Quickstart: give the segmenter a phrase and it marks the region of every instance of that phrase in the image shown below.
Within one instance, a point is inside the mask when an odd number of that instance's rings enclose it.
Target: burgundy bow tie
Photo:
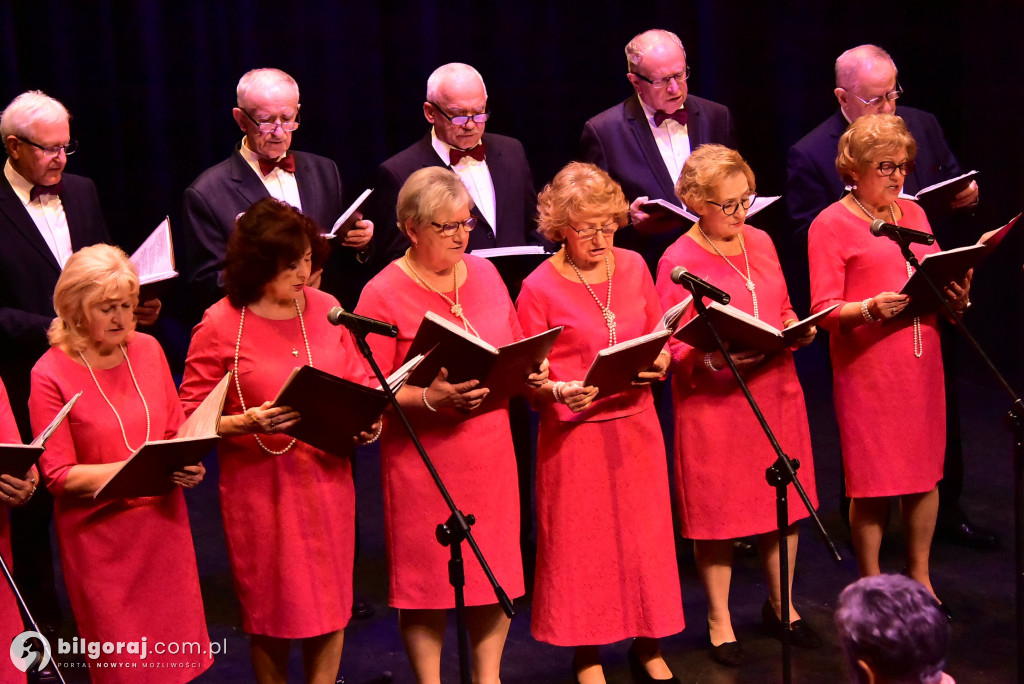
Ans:
[[[681,108],[670,114],[660,110],[656,111],[654,115],[654,122],[657,127],[661,127],[665,120],[669,119],[673,119],[683,126],[686,126],[688,121],[688,112],[684,109]]]
[[[52,185],[36,185],[31,188],[30,193],[30,201],[33,201],[39,197],[45,195],[55,195],[60,196],[63,192],[63,186],[62,181],[59,181]]]
[[[292,154],[287,154],[279,160],[258,159],[258,163],[263,176],[270,174],[274,169],[279,167],[284,171],[291,173],[295,173],[295,158]]]
[[[450,149],[450,165],[454,166],[460,162],[463,158],[469,157],[482,162],[485,157],[485,144],[481,141],[478,145],[468,150],[462,150],[454,147]]]

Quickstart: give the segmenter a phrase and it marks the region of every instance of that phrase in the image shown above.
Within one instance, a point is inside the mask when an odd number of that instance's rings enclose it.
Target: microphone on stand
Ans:
[[[875,237],[883,236],[888,237],[896,242],[917,243],[928,245],[934,244],[935,238],[932,234],[885,222],[881,219],[875,219],[870,226],[870,231]]]
[[[331,309],[327,317],[329,322],[333,325],[342,325],[355,334],[359,335],[376,334],[389,337],[398,337],[398,327],[379,320],[351,313],[339,306]]]
[[[671,280],[675,283],[680,285],[691,292],[694,297],[705,297],[723,305],[728,304],[731,298],[729,294],[724,291],[717,288],[701,278],[694,275],[681,266],[677,266],[671,272]]]

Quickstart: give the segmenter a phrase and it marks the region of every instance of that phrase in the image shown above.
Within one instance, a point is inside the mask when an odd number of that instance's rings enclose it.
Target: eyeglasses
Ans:
[[[477,124],[483,124],[487,122],[491,114],[489,111],[467,115],[463,115],[451,116],[445,112],[443,108],[433,102],[428,102],[455,126],[464,126],[468,124],[470,120]]]
[[[878,171],[881,176],[891,176],[898,169],[901,175],[905,176],[912,172],[916,166],[916,161],[909,160],[898,164],[892,161],[870,162],[868,163],[875,163]]]
[[[19,136],[15,136],[19,141],[37,148],[43,152],[45,156],[55,157],[62,151],[69,156],[73,154],[77,149],[78,145],[78,141],[72,139],[66,144],[62,145],[44,146],[40,144]]]
[[[260,121],[256,120],[245,108],[240,108],[249,120],[256,125],[261,133],[272,133],[279,125],[283,131],[290,132],[297,130],[300,123],[300,117],[298,112],[296,112],[294,120]]]
[[[854,97],[868,107],[876,107],[884,101],[882,100],[893,101],[898,99],[904,92],[898,81],[897,80],[895,89],[882,95],[866,100],[860,97],[855,94],[851,93]]]
[[[471,232],[476,227],[477,221],[476,217],[471,217],[463,221],[455,221],[442,224],[431,221],[431,225],[437,228],[439,233],[445,237],[452,237],[458,232],[460,228],[464,226],[467,232]]]
[[[720,207],[724,215],[728,216],[732,216],[742,207],[743,211],[749,209],[756,197],[756,193],[752,192],[747,196],[738,201],[731,200],[723,204],[709,200],[705,200],[707,204],[711,204]]]
[[[572,229],[578,236],[582,240],[594,240],[599,232],[606,238],[610,238],[620,227],[615,223],[610,223],[597,227],[590,227],[578,229],[571,225],[567,226]]]
[[[656,89],[662,89],[668,87],[671,81],[675,80],[677,84],[681,84],[688,80],[691,71],[688,65],[684,71],[661,78],[653,80],[637,72],[631,72],[636,76],[649,84]]]

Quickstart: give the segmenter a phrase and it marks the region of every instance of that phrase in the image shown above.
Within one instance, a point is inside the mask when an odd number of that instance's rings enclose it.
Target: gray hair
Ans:
[[[38,90],[23,92],[13,99],[0,115],[0,136],[4,139],[11,135],[25,137],[29,136],[28,128],[36,122],[45,123],[57,123],[70,121],[71,115],[62,103]]]
[[[407,230],[406,223],[411,220],[414,224],[419,225],[432,221],[437,213],[445,209],[454,209],[463,204],[472,207],[473,201],[458,175],[449,169],[443,167],[431,166],[419,170],[410,175],[399,192],[396,210],[399,230],[404,234]]]
[[[299,97],[299,88],[297,82],[287,73],[275,68],[261,68],[251,70],[242,76],[236,88],[236,99],[238,108],[245,108],[248,104],[248,97],[250,92],[268,90],[277,86],[284,86],[293,89],[295,93],[296,101]]]
[[[640,65],[646,53],[657,43],[666,42],[676,45],[681,49],[685,59],[686,53],[685,48],[675,33],[661,29],[651,29],[635,36],[625,47],[625,53],[627,61],[627,70],[631,73],[635,73],[635,68]]]
[[[478,79],[484,91],[485,98],[487,95],[486,86],[480,73],[473,67],[463,63],[453,62],[438,67],[429,77],[427,81],[426,94],[426,100],[429,102],[438,102],[440,98],[441,92],[445,79],[450,76],[465,75],[473,75]]]
[[[865,44],[847,50],[838,57],[835,64],[836,88],[848,89],[854,85],[861,67],[865,62],[874,61],[888,61],[896,71],[896,66],[890,55],[883,48],[870,44]]]

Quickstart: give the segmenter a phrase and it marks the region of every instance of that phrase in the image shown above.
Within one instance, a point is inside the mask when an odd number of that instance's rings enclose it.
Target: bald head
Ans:
[[[635,36],[625,48],[628,70],[627,77],[641,101],[653,110],[671,114],[684,107],[688,92],[686,79],[688,70],[685,51],[680,40],[674,33],[659,29],[653,29]]]
[[[837,59],[835,64],[836,84],[835,94],[843,111],[851,122],[867,114],[884,113],[895,113],[895,98],[888,97],[897,90],[897,69],[890,55],[880,47],[868,44],[859,46],[846,51]]]
[[[685,50],[678,36],[672,32],[660,29],[652,29],[636,35],[627,45],[625,51],[627,62],[627,71],[636,73],[635,67],[639,67],[647,54],[653,50],[673,52],[679,51],[685,60]]]
[[[427,84],[427,99],[423,106],[424,116],[432,125],[437,138],[450,146],[461,149],[470,149],[479,143],[486,124],[474,122],[471,118],[462,125],[455,125],[451,119],[460,116],[470,116],[487,112],[487,92],[482,78],[478,71],[469,65],[458,63],[449,63],[438,68],[429,76]]]

